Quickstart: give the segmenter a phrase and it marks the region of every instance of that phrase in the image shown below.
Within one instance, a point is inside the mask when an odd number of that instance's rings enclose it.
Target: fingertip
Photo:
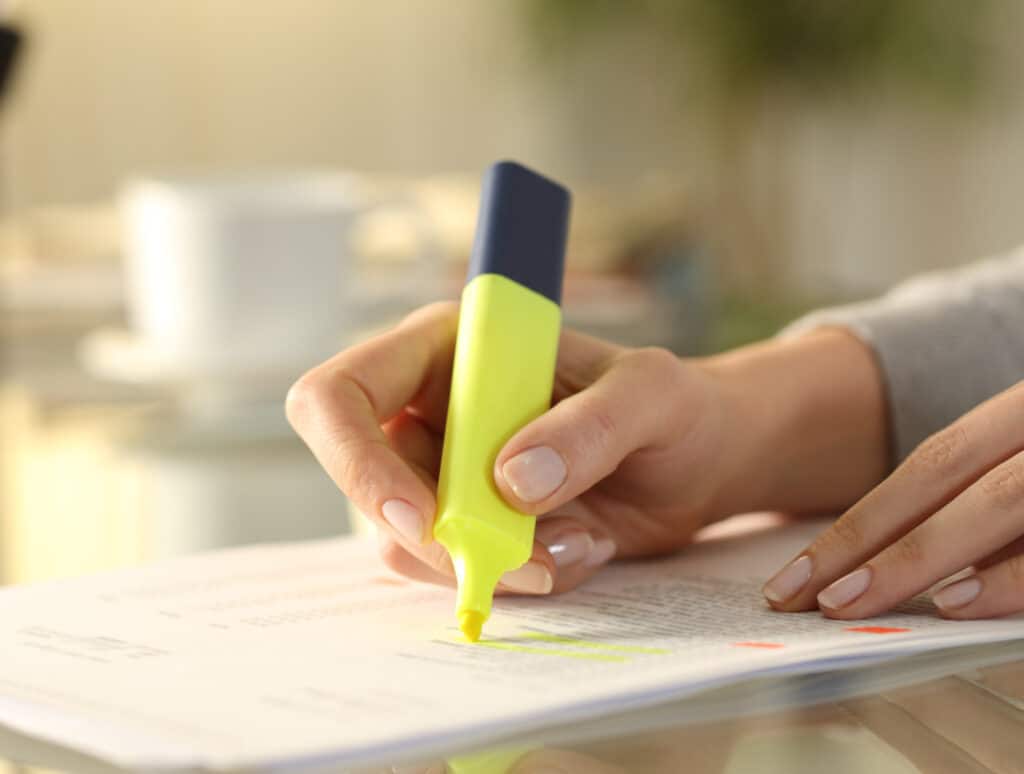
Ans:
[[[574,590],[588,581],[602,570],[603,565],[588,566],[584,564],[578,564],[571,567],[560,570],[551,593],[554,594],[561,594]]]
[[[823,606],[819,604],[818,608],[823,616],[828,619],[840,621],[862,620],[874,617],[874,614],[862,612],[854,612],[844,608],[836,609]]]
[[[409,542],[418,545],[423,545],[425,541],[426,526],[424,515],[421,510],[403,498],[391,498],[383,503],[380,510],[381,516],[396,532]]]
[[[801,593],[806,591],[813,574],[813,563],[810,557],[805,553],[788,563],[764,584],[761,591],[765,598],[774,605],[783,608],[791,602],[800,598]]]
[[[307,435],[311,430],[310,424],[315,421],[313,417],[316,412],[322,409],[322,404],[325,399],[320,383],[319,367],[311,370],[304,374],[289,387],[284,399],[284,408],[286,419],[294,431],[304,440],[308,443]]]
[[[589,529],[574,518],[565,516],[551,516],[539,522],[534,550],[535,556],[549,555],[555,573],[552,593],[561,593],[577,587],[595,574],[613,558],[617,551],[616,543],[600,530]]]
[[[408,326],[415,326],[424,322],[430,325],[439,324],[449,329],[454,334],[458,319],[460,305],[458,301],[452,300],[442,300],[432,302],[411,311],[402,319],[396,327],[400,328]]]
[[[500,467],[496,464],[492,476],[495,486],[504,502],[515,510],[527,516],[536,517],[542,515],[545,511],[541,504],[527,502],[518,497],[515,491],[504,475]]]
[[[374,478],[370,480],[368,475],[356,476],[356,485],[351,488],[350,495],[363,512],[388,527],[408,544],[422,546],[431,542],[436,500],[428,478],[415,463],[407,462],[389,449],[386,455],[363,461],[364,469],[373,471]]]
[[[932,595],[932,600],[941,615],[950,618],[965,619],[974,617],[971,611],[983,590],[984,586],[980,575],[974,575],[946,585]]]
[[[613,560],[618,550],[616,544],[611,538],[605,537],[595,538],[593,550],[584,562],[587,567],[598,568],[608,563]]]
[[[504,499],[515,508],[525,513],[538,514],[547,512],[561,504],[558,495],[569,478],[569,467],[563,454],[548,444],[535,444],[505,457],[500,453],[494,465],[493,478]]]
[[[774,611],[781,612],[787,612],[784,607],[779,603],[764,595],[762,590],[762,593],[765,604]]]
[[[492,479],[502,498],[507,504],[516,510],[528,514],[532,513],[528,505],[519,500],[511,486],[505,477],[502,468],[502,453],[501,452],[495,462],[492,472]]]
[[[819,608],[818,604],[814,601],[810,602],[801,602],[793,599],[781,601],[773,600],[765,596],[765,602],[774,611],[785,613],[799,613],[812,611]]]
[[[542,596],[552,593],[555,583],[555,567],[550,557],[544,558],[535,554],[530,560],[520,567],[505,574],[500,581],[499,588],[512,593]]]
[[[386,527],[379,525],[377,531],[378,545],[378,552],[383,563],[391,570],[410,579],[450,587],[455,585],[454,576],[447,553],[437,545],[425,546],[423,551],[415,552],[404,544]]]

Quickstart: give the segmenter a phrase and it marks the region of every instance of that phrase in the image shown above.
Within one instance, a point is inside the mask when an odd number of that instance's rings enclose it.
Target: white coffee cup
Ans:
[[[396,207],[395,201],[373,201],[355,176],[339,174],[296,174],[261,178],[178,178],[137,180],[124,187],[120,201],[124,226],[128,320],[134,336],[164,361],[184,363],[191,373],[282,373],[335,352],[349,329],[368,325],[387,306],[379,296],[368,299],[355,280],[356,256],[352,246],[353,227],[361,217],[381,207]],[[433,257],[429,228],[413,204],[397,203],[415,221],[422,258]],[[423,260],[391,294],[409,296],[433,268]]]

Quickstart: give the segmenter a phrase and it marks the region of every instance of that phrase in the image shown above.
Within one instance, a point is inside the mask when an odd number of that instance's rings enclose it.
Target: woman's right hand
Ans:
[[[496,458],[493,474],[499,493],[518,511],[539,516],[533,555],[527,564],[505,576],[498,590],[542,594],[574,588],[615,556],[632,557],[670,553],[688,542],[696,530],[712,520],[751,508],[787,506],[787,498],[771,494],[791,477],[772,475],[774,459],[798,462],[770,445],[786,441],[778,421],[804,414],[771,406],[771,390],[781,388],[792,402],[802,396],[787,386],[797,377],[785,359],[808,360],[807,346],[835,355],[837,340],[774,344],[783,352],[755,351],[703,361],[685,361],[660,348],[629,349],[565,329],[560,340],[552,408],[511,437]],[[287,401],[288,418],[332,478],[362,513],[378,523],[382,557],[393,570],[420,580],[454,584],[454,576],[446,550],[432,539],[436,490],[457,325],[458,304],[442,302],[417,310],[393,329],[342,352],[307,373],[290,390]],[[848,333],[822,333],[852,341]]]

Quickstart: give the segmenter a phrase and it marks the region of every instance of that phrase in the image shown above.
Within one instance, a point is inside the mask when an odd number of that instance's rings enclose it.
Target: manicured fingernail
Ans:
[[[550,535],[545,535],[538,529],[538,540],[543,543],[554,560],[557,567],[564,567],[585,561],[594,548],[595,543],[592,537],[588,532],[577,529],[569,529]]]
[[[812,573],[812,562],[809,556],[803,555],[792,562],[775,575],[763,588],[762,592],[767,599],[774,602],[785,602],[797,594],[808,582]]]
[[[549,594],[553,587],[553,579],[547,567],[539,562],[531,561],[519,568],[504,575],[501,580],[502,585],[513,591],[534,594]]]
[[[597,541],[584,562],[584,566],[589,567],[596,567],[604,564],[611,560],[617,550],[616,545],[611,539],[603,538]]]
[[[949,585],[943,588],[933,595],[933,603],[942,610],[951,610],[963,607],[974,601],[982,591],[982,582],[976,578],[968,578]]]
[[[408,540],[418,544],[423,541],[423,520],[418,510],[409,503],[400,499],[392,499],[385,502],[381,508],[382,516],[398,533]]]
[[[526,450],[508,460],[502,467],[501,473],[519,499],[528,503],[537,502],[550,496],[563,484],[567,476],[567,470],[564,460],[555,450],[545,445]]]
[[[872,572],[870,567],[862,567],[838,580],[819,593],[817,599],[820,606],[832,609],[839,609],[848,605],[861,596],[869,588],[872,578]]]

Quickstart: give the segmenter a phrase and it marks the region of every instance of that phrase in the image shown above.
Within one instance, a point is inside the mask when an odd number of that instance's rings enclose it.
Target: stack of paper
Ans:
[[[464,644],[453,623],[453,591],[408,582],[385,571],[366,542],[342,540],[231,550],[83,579],[0,591],[0,723],[21,733],[71,747],[126,767],[167,769],[359,765],[491,741],[548,725],[648,706],[740,679],[858,665],[915,652],[1024,638],[1024,619],[957,623],[939,619],[926,601],[915,601],[894,614],[856,624],[825,620],[817,613],[789,615],[770,612],[758,591],[764,579],[808,542],[818,524],[696,544],[671,560],[615,565],[575,592],[549,599],[499,599],[481,644]]]

